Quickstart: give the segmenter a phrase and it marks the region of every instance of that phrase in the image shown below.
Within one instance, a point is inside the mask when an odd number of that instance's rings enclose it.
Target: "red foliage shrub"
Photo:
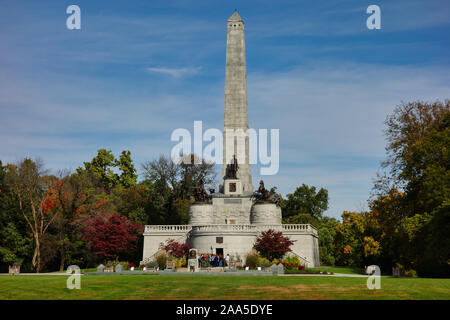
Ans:
[[[160,243],[160,249],[164,250],[168,252],[171,251],[172,255],[177,258],[181,258],[188,255],[190,247],[189,244],[185,243],[182,244],[178,242],[173,239],[168,239],[164,245],[164,243]]]
[[[99,216],[92,218],[87,221],[87,226],[84,230],[84,237],[89,243],[95,254],[103,257],[117,259],[121,253],[135,249],[139,234],[142,233],[143,227],[129,220],[125,217],[115,213],[109,216]]]
[[[259,252],[261,256],[270,260],[271,261],[274,259],[280,259],[288,252],[293,251],[289,248],[295,243],[291,240],[289,238],[282,235],[282,232],[278,232],[270,228],[269,230],[261,233],[261,235],[257,237],[256,242],[253,248]]]

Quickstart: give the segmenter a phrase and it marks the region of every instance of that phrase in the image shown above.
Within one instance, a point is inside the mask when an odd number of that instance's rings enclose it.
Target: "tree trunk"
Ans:
[[[64,244],[62,243],[60,250],[61,259],[60,262],[60,271],[64,271],[65,261],[65,255]]]
[[[39,273],[40,273],[41,266],[40,255],[40,243],[39,236],[36,232],[35,237],[35,242],[36,246],[35,251],[35,255],[34,253],[35,259],[34,264],[36,268],[36,272]]]

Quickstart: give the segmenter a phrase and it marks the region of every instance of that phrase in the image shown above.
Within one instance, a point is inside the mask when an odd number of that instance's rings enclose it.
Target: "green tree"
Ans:
[[[309,214],[313,219],[319,220],[322,216],[323,212],[328,209],[328,191],[322,188],[316,192],[316,187],[310,187],[304,184],[296,189],[294,193],[287,195],[287,199],[282,201],[282,209],[283,217],[287,218],[293,216],[301,214]]]
[[[99,149],[96,156],[92,160],[91,162],[84,162],[84,169],[78,167],[77,171],[80,175],[84,171],[90,174],[93,180],[95,185],[102,188],[108,193],[112,188],[118,184],[119,180],[119,176],[114,171],[117,161],[113,155],[111,150]]]
[[[126,150],[124,150],[121,154],[118,161],[117,160],[116,164],[118,168],[121,172],[119,179],[120,182],[123,187],[127,188],[136,184],[137,180],[137,176],[135,167],[131,158],[131,152]]]
[[[450,261],[450,254],[446,248],[438,252],[430,249],[430,244],[448,244],[450,235],[438,231],[447,228],[445,212],[447,207],[443,204],[450,202],[450,99],[443,102],[428,103],[420,101],[405,103],[396,107],[393,113],[387,117],[385,134],[388,142],[387,147],[387,160],[383,163],[386,173],[375,182],[374,189],[376,199],[370,202],[371,211],[367,217],[370,221],[368,231],[375,240],[380,242],[383,250],[380,259],[382,267],[387,268],[399,262],[407,268],[421,268],[421,274],[424,275],[435,267],[426,268],[425,260],[440,270],[448,270],[444,261]],[[441,252],[445,252],[446,256],[442,257]],[[437,219],[441,224],[434,223]]]
[[[84,169],[80,167],[77,169],[77,173],[81,174],[85,172],[90,176],[95,186],[102,189],[109,194],[113,188],[119,185],[127,188],[135,184],[137,180],[137,176],[135,167],[131,158],[131,152],[127,150],[123,151],[117,160],[111,150],[99,149],[96,156],[89,162],[84,162]]]
[[[8,168],[15,168],[11,165],[4,166],[0,160],[0,265],[5,265],[20,264],[22,270],[31,270],[31,256],[33,252],[33,247],[32,238],[27,230],[28,226],[25,220],[22,216],[17,214],[20,210],[18,201],[10,189],[7,182],[7,176]]]
[[[320,223],[319,220],[307,213],[298,213],[300,214],[290,216],[286,218],[283,218],[283,223],[288,224],[310,224],[314,226],[314,227],[318,227]]]
[[[419,276],[440,277],[450,277],[450,201],[446,201],[431,214],[431,218],[422,230],[422,240],[423,238],[422,247],[425,248],[417,258],[417,269]]]
[[[318,229],[319,245],[319,249],[320,265],[326,265],[331,266],[335,265],[336,260],[335,257],[335,249],[334,240],[336,233],[336,227],[339,225],[339,221],[333,218],[329,217],[324,217],[320,220]]]
[[[449,198],[450,190],[450,159],[449,155],[450,135],[450,100],[446,100],[444,104],[439,101],[432,103],[427,103],[419,101],[400,105],[396,107],[393,113],[387,117],[385,135],[388,142],[386,147],[387,153],[387,160],[383,163],[383,167],[389,170],[389,174],[383,179],[388,181],[383,183],[379,181],[375,186],[375,190],[386,194],[386,190],[376,190],[377,185],[388,185],[405,189],[410,215],[420,212],[431,212],[435,209],[444,201]]]

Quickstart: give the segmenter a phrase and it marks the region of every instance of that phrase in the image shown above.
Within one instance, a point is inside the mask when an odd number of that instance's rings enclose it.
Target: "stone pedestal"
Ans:
[[[251,224],[262,225],[280,225],[282,216],[281,213],[281,208],[276,205],[277,204],[271,203],[256,203],[252,206],[251,213]]]
[[[224,194],[227,195],[242,195],[243,191],[242,186],[242,182],[238,179],[226,179],[224,182]]]
[[[189,213],[189,225],[203,225],[210,224],[214,223],[214,215],[213,206],[214,205],[205,203],[206,204],[194,204],[190,206]]]

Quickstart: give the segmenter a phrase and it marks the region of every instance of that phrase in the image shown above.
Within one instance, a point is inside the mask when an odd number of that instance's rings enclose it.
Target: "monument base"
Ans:
[[[284,236],[286,236],[295,241],[292,247],[292,253],[298,256],[302,264],[308,267],[319,267],[318,237],[316,228],[308,224],[289,224],[267,225],[239,224],[211,224],[209,225],[146,225],[144,235],[144,244],[143,261],[146,262],[154,260],[160,243],[170,239],[175,239],[179,242],[187,242],[191,247],[196,248],[199,255],[204,254],[221,254],[225,257],[228,253],[234,260],[241,260],[245,266],[245,257],[252,249],[257,237],[261,232],[271,229],[282,232]]]

